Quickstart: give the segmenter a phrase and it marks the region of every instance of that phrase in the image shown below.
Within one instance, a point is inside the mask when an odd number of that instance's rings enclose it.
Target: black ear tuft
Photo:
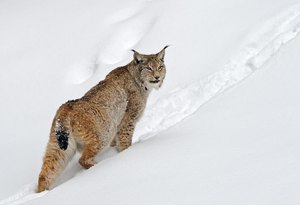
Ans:
[[[164,50],[169,47],[170,47],[170,45],[166,45],[163,49]]]
[[[134,52],[134,57],[133,55],[135,63],[138,64],[141,62],[142,62],[142,57],[138,52],[133,49],[130,50]]]
[[[165,49],[169,47],[169,45],[166,45],[157,55],[160,60],[164,61],[165,51]]]

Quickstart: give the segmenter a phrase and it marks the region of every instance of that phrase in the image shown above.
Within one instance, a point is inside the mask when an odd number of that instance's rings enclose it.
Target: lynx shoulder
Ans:
[[[59,108],[55,116],[51,127],[49,140],[43,160],[42,166],[38,181],[38,186],[37,191],[40,192],[50,188],[50,187],[72,157],[79,148],[82,152],[79,162],[81,166],[87,169],[94,165],[96,155],[107,146],[116,146],[119,151],[123,151],[131,145],[134,129],[137,122],[144,110],[148,96],[152,89],[158,89],[163,83],[166,73],[166,69],[164,63],[164,58],[166,46],[159,53],[148,55],[139,53],[133,50],[134,54],[131,62],[125,66],[114,69],[107,75],[105,79],[92,88],[80,99],[68,101]]]

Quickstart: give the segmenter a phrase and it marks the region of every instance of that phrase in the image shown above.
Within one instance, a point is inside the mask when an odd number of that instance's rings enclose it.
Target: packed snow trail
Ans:
[[[271,19],[266,23],[256,32],[251,35],[246,41],[245,47],[220,70],[216,72],[204,79],[178,89],[172,92],[163,99],[159,99],[160,103],[153,104],[145,113],[138,126],[135,133],[135,141],[144,140],[174,125],[193,113],[202,105],[214,97],[242,81],[259,69],[285,44],[297,36],[300,30],[300,3],[294,6]],[[10,205],[21,204],[43,196],[49,192],[35,193],[36,183],[31,183],[12,196],[0,201],[0,205]],[[159,113],[159,115],[153,115],[153,113]]]
[[[210,75],[206,78],[177,89],[162,99],[158,99],[159,103],[154,103],[146,110],[135,131],[134,141],[144,140],[149,138],[181,121],[188,116],[192,114],[202,105],[214,97],[242,81],[259,69],[285,44],[297,36],[300,30],[300,4],[296,4],[278,15],[272,18],[260,27],[262,28],[251,35],[246,39],[245,44],[241,51],[234,56],[224,67],[224,68]],[[159,115],[155,115],[152,113],[160,113]]]

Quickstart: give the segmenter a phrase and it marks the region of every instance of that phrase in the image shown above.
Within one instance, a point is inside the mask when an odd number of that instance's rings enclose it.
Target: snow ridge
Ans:
[[[19,191],[15,194],[11,196],[6,199],[0,201],[0,205],[15,205],[25,203],[25,202],[33,200],[33,199],[41,197],[48,193],[48,191],[45,191],[40,193],[36,193],[35,194],[37,185],[36,183],[32,183],[25,186]]]
[[[224,66],[224,68],[216,72],[205,78],[175,90],[163,99],[158,99],[159,103],[154,103],[145,113],[140,122],[135,132],[134,141],[144,140],[149,138],[181,121],[195,112],[202,105],[214,97],[242,81],[259,69],[285,44],[297,36],[300,30],[300,4],[296,4],[263,24],[260,29],[247,38],[244,48]],[[160,113],[160,115],[156,115],[152,113]]]

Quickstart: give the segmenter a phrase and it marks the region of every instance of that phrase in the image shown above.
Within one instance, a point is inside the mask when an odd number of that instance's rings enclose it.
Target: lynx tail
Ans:
[[[58,144],[60,148],[60,149],[65,150],[68,148],[69,131],[69,112],[71,108],[69,102],[68,102],[62,106],[61,107],[58,112],[57,118],[55,124],[55,133]]]

